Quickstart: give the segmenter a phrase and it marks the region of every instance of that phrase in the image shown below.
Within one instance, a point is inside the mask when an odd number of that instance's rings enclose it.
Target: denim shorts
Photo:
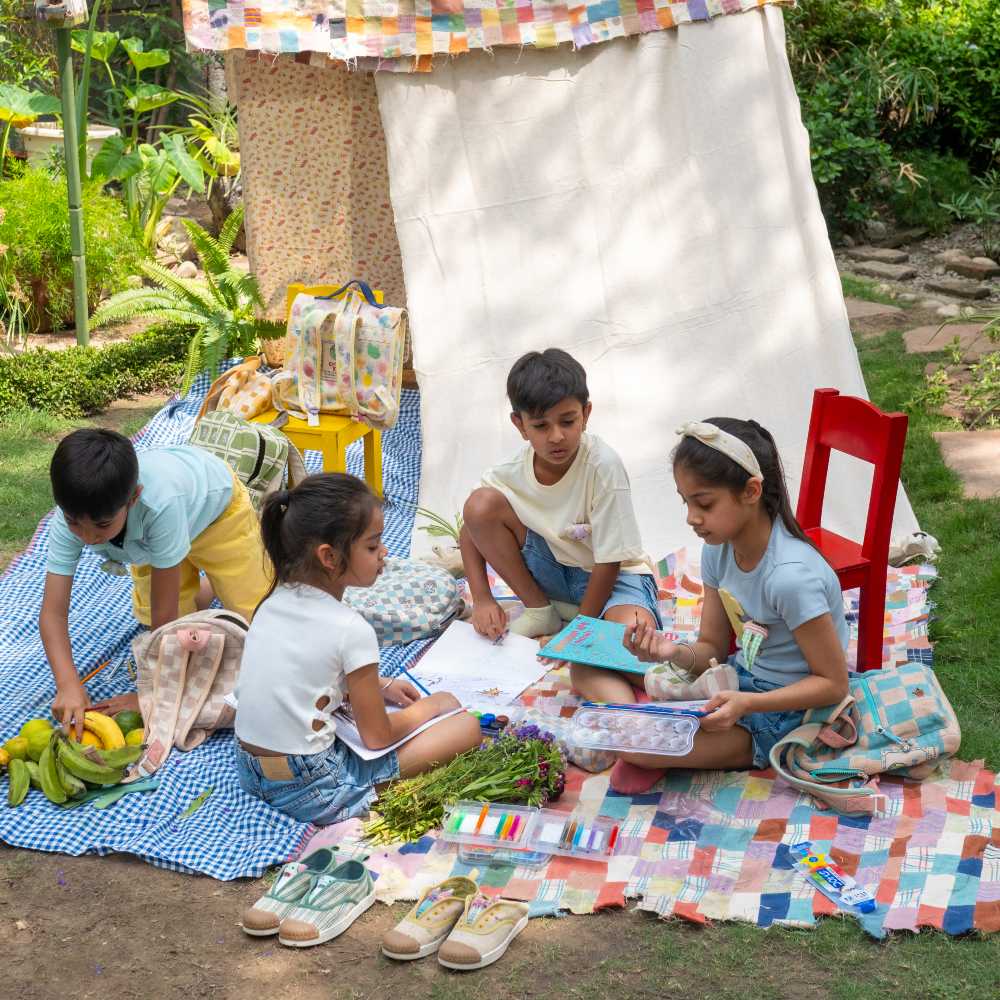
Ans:
[[[285,758],[294,777],[289,780],[272,780],[264,777],[259,762],[235,740],[236,763],[240,785],[244,791],[297,820],[318,825],[328,825],[366,814],[375,796],[374,786],[400,776],[397,752],[391,751],[373,760],[367,761],[358,756],[342,741],[336,739],[327,749],[312,755],[289,755]]]
[[[590,572],[581,568],[566,566],[558,562],[547,543],[541,536],[528,529],[521,553],[527,568],[544,593],[551,600],[577,605],[582,601],[590,579]],[[632,605],[647,609],[655,620],[658,628],[663,627],[659,611],[657,584],[652,574],[620,573],[602,612],[617,606]]]
[[[804,715],[803,711],[750,712],[735,723],[749,732],[752,742],[754,769],[761,769],[769,767],[769,754],[774,745],[791,731],[801,725]],[[761,693],[771,691],[784,685],[762,680],[731,660],[730,664],[737,672],[739,679],[739,689],[746,692]]]

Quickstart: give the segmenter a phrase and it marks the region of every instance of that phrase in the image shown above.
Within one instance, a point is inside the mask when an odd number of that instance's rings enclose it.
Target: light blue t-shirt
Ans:
[[[92,551],[106,559],[161,569],[173,567],[182,561],[190,550],[192,541],[225,512],[232,498],[233,473],[224,461],[205,450],[191,445],[146,450],[138,454],[140,495],[127,514],[124,542],[120,548],[109,543],[93,546]],[[70,531],[61,510],[57,508],[50,526],[47,571],[58,575],[73,576],[85,544]]]
[[[755,568],[746,573],[737,566],[731,545],[705,545],[702,554],[702,577],[705,584],[719,590],[725,605],[727,594],[742,606],[742,621],[752,620],[768,630],[753,664],[752,673],[765,681],[786,685],[810,675],[810,669],[792,633],[800,626],[826,613],[830,614],[842,646],[846,650],[849,638],[840,584],[832,568],[814,547],[790,534],[778,517],[773,524],[767,549]],[[739,666],[748,667],[741,647],[733,658]]]

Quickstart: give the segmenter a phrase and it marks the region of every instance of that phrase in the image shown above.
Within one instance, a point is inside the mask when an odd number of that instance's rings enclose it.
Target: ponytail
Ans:
[[[790,535],[816,548],[815,544],[797,522],[789,498],[779,451],[771,433],[754,420],[745,421],[734,418],[716,417],[705,421],[740,439],[753,451],[761,470],[763,480],[761,501],[772,522],[779,518]],[[735,493],[741,493],[751,477],[750,473],[727,455],[690,436],[685,436],[673,452],[673,464],[684,466],[706,484],[730,490]]]

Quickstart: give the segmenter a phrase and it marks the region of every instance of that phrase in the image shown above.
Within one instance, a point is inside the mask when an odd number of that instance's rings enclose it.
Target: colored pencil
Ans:
[[[81,683],[85,683],[94,677],[109,665],[111,661],[107,659],[92,670],[81,679]]]
[[[619,831],[619,826],[615,825],[612,830],[609,839],[607,850],[608,855],[612,853],[618,837]]]
[[[473,834],[478,835],[488,813],[489,809],[489,803],[484,803],[478,818]]]
[[[521,822],[521,814],[516,814],[513,824],[509,832],[509,838],[513,841],[517,839],[517,835]]]
[[[401,671],[423,694],[429,696],[431,692],[425,687],[404,667]]]

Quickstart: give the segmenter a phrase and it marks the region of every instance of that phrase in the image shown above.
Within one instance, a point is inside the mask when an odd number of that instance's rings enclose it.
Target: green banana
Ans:
[[[87,793],[87,786],[78,778],[66,770],[57,757],[56,762],[56,769],[60,783],[69,798],[73,798]]]
[[[41,790],[41,785],[38,764],[34,761],[26,760],[24,763],[28,770],[31,787]]]
[[[58,744],[58,759],[65,769],[76,777],[90,784],[103,785],[110,785],[120,783],[122,776],[122,767],[111,767],[97,763],[89,756],[78,751],[75,745],[60,737]]]
[[[145,745],[127,746],[121,749],[100,751],[100,755],[108,767],[127,767],[137,762],[143,755],[145,751]]]
[[[41,788],[46,797],[53,803],[60,804],[67,800],[68,796],[59,779],[55,751],[55,741],[58,737],[54,737],[43,751],[39,759],[38,763]]]
[[[30,782],[29,772],[24,761],[13,757],[8,764],[8,778],[9,782],[8,795],[8,805],[14,807],[20,805],[26,797]]]

